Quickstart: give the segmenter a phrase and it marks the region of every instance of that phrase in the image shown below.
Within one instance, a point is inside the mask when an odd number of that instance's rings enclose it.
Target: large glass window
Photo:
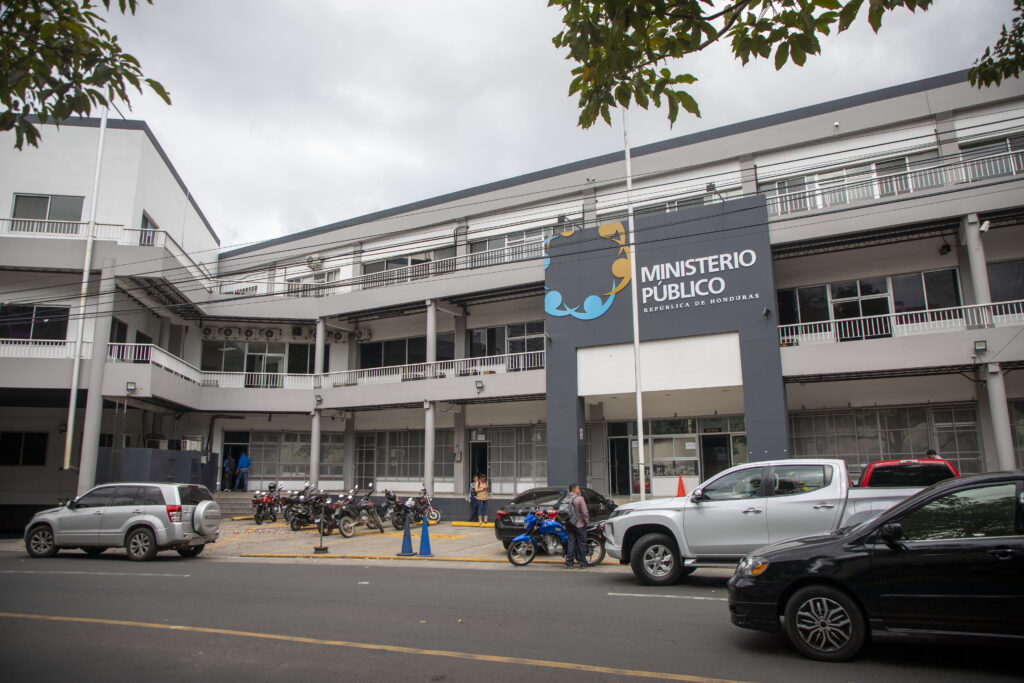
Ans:
[[[1020,300],[1024,299],[1024,261],[1012,261],[1000,263],[992,263],[987,266],[992,300],[1000,302]]]
[[[43,432],[6,432],[0,432],[0,466],[45,466],[48,434]]]
[[[756,498],[761,496],[763,468],[759,467],[751,467],[726,474],[702,488],[703,495],[709,500],[732,500]]]
[[[15,195],[13,214],[12,232],[43,232],[63,234],[78,234],[84,197],[53,195]]]
[[[361,343],[359,347],[360,359],[360,368],[365,369],[383,367],[399,366],[426,362],[426,337],[416,337]],[[454,332],[444,332],[436,335],[436,361],[453,360],[455,355]]]
[[[0,339],[65,340],[70,310],[66,307],[39,306],[12,304],[0,304]]]

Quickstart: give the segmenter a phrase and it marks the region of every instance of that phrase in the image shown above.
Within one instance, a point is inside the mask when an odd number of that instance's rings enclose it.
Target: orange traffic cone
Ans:
[[[677,493],[677,497],[685,497],[686,495],[685,488],[682,476],[680,475],[679,477]]]

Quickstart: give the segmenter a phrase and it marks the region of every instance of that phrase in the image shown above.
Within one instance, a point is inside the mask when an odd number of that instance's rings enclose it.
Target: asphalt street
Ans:
[[[302,677],[342,676],[368,681],[704,680],[741,681],[875,681],[897,677],[906,681],[1020,681],[1020,659],[1009,650],[969,645],[875,644],[854,661],[837,665],[812,662],[799,656],[780,636],[736,629],[728,620],[724,572],[697,573],[683,583],[667,588],[640,587],[627,569],[612,564],[588,570],[567,570],[555,565],[397,563],[385,560],[279,559],[203,556],[189,560],[167,552],[148,564],[131,563],[114,551],[92,559],[74,551],[35,561],[8,545],[0,551],[0,653],[4,680],[293,680]]]

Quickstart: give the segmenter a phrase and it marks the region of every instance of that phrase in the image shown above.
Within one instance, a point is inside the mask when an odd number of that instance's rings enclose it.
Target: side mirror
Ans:
[[[898,523],[889,523],[882,526],[879,532],[879,536],[882,541],[889,545],[894,545],[903,537],[902,526]]]
[[[706,499],[702,490],[703,489],[696,489],[691,495],[690,500],[694,503],[698,503]]]
[[[72,510],[76,508],[77,504],[75,499],[69,499],[66,504],[67,509]]]

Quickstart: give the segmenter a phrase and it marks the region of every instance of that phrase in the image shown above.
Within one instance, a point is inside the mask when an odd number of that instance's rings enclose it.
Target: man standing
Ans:
[[[235,490],[246,491],[247,489],[247,477],[250,464],[250,460],[247,453],[243,452],[238,459],[237,468],[237,474],[235,480]]]
[[[223,473],[221,487],[223,491],[230,491],[235,475],[235,462],[233,458],[229,453],[224,458],[222,467]]]
[[[586,528],[589,523],[589,511],[578,484],[572,484],[569,489],[570,515],[566,523],[566,530],[568,538],[568,546],[566,554],[566,568],[572,568],[574,560],[581,569],[589,566],[587,559],[587,549]]]

